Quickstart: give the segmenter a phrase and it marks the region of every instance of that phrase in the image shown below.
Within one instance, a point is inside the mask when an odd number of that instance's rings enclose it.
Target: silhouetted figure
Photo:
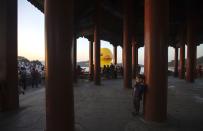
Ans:
[[[22,94],[20,93],[25,94],[25,92],[22,86],[21,80],[21,76],[19,71],[18,76],[18,93],[20,94]]]
[[[199,70],[198,68],[199,76],[200,77],[202,77],[202,65],[199,65]]]
[[[121,66],[120,69],[120,73],[122,77],[123,75],[123,67]]]
[[[91,74],[89,74],[89,80],[92,81],[94,77],[94,65],[93,63],[92,67],[91,71],[92,70]],[[90,70],[90,69],[89,68],[89,70]]]
[[[115,80],[117,77],[118,68],[115,64],[114,74],[113,72],[114,76]]]
[[[108,80],[110,77],[110,67],[111,66],[107,65],[106,70],[106,76]]]
[[[82,69],[80,65],[78,65],[77,68],[77,76],[79,79],[82,74]]]
[[[20,72],[20,83],[23,89],[26,90],[26,69],[23,67],[21,67]]]
[[[35,70],[36,76],[36,86],[37,88],[39,83],[40,85],[41,77],[41,76],[38,70]]]
[[[89,73],[88,78],[91,82],[93,79],[93,72],[90,73],[90,70]]]
[[[107,78],[107,68],[105,64],[104,67],[102,69],[102,75],[105,77],[103,78]]]
[[[114,75],[115,71],[114,73],[115,69],[115,67],[111,62],[110,69],[110,77],[113,78],[114,78]]]
[[[141,66],[139,65],[137,66],[137,70],[136,74],[140,74],[141,68]]]
[[[31,72],[32,82],[32,88],[34,88],[34,86],[38,87],[39,73],[34,67]]]

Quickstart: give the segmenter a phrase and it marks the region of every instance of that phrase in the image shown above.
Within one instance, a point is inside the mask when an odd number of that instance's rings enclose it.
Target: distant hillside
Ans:
[[[42,62],[38,60],[33,60],[31,61],[26,58],[22,56],[18,56],[18,62],[24,64],[28,64],[41,65],[42,67]]]
[[[199,64],[203,65],[203,56],[197,59],[197,64]]]
[[[200,56],[197,60],[197,64],[199,65],[203,65],[203,55],[201,58]],[[174,60],[172,60],[172,61],[168,63],[169,68],[170,67],[173,67],[174,65]]]
[[[40,66],[44,65],[40,62],[42,61],[37,60],[34,60],[29,62],[32,64],[38,65],[42,65]]]
[[[29,63],[30,62],[27,58],[20,56],[18,56],[18,61],[24,62],[27,63],[28,62]]]

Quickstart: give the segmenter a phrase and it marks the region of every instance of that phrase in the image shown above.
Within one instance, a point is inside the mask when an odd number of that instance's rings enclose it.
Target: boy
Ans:
[[[136,83],[133,90],[133,102],[135,110],[133,113],[133,115],[137,115],[139,114],[140,104],[141,99],[142,101],[142,96],[146,87],[144,83],[144,76],[139,74],[136,78]]]

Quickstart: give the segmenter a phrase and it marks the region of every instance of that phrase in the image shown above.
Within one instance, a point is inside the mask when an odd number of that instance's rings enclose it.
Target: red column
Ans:
[[[180,51],[180,64],[179,67],[180,65],[179,70],[179,77],[180,79],[184,79],[185,77],[185,44],[183,44],[182,46],[181,44]]]
[[[73,41],[72,43],[73,37],[73,0],[62,0],[58,1],[54,0],[45,0],[45,34],[46,42],[45,46],[46,56],[46,97],[46,131],[74,131],[74,104],[73,89],[72,64],[70,64],[72,61],[72,55]]]
[[[136,78],[137,73],[138,61],[138,47],[136,42],[134,38],[133,40],[132,45],[132,66],[133,78]]]
[[[4,111],[8,110],[12,110],[17,108],[19,107],[18,88],[18,81],[17,60],[17,0],[2,0],[0,6],[0,19],[1,17],[0,24],[0,84],[2,84],[1,90],[0,93],[0,98],[2,98],[0,102],[2,102],[2,107]]]
[[[100,1],[97,1],[96,4],[96,14],[95,19],[94,34],[94,59],[95,59],[94,62],[94,79],[95,85],[100,85],[101,81],[100,83],[100,14],[101,16],[100,11]]]
[[[77,83],[77,77],[78,79],[77,72],[77,39],[75,35],[74,36],[73,40],[74,38],[73,42],[74,40],[73,47],[73,70],[74,82]]]
[[[113,49],[114,55],[113,64],[116,65],[117,63],[117,46],[115,45],[114,44]]]
[[[175,47],[175,53],[174,66],[174,76],[177,77],[178,75],[178,47]]]
[[[93,43],[90,39],[89,44],[89,80],[91,80],[92,82],[93,78],[94,71],[93,62]]]
[[[124,65],[123,63],[124,67],[124,88],[132,88],[132,42],[131,44],[132,36],[132,18],[131,20],[132,16],[132,5],[133,1],[131,0],[125,0],[124,3],[124,17],[123,34],[123,49]]]
[[[167,77],[168,59],[167,61],[168,55],[168,11],[169,1],[167,0],[145,0],[145,10],[144,35],[145,41],[144,39],[145,45],[145,71],[146,69],[145,75],[147,87],[147,91],[145,92],[144,105],[144,118],[146,121],[163,122],[167,119]]]
[[[188,19],[187,34],[187,59],[186,74],[186,80],[189,82],[194,82],[195,78],[196,68],[196,50],[197,46],[196,48],[195,37],[195,23],[193,23],[194,18],[190,17],[189,21]]]
[[[197,65],[197,51],[198,45],[196,45],[195,48],[195,76],[194,76],[196,80],[198,74],[196,73],[198,73],[197,70],[198,72]]]
[[[124,48],[122,46],[122,65],[124,68]]]

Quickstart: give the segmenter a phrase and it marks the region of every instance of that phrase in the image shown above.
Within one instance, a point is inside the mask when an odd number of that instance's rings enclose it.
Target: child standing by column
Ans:
[[[146,86],[144,83],[144,75],[142,75],[138,74],[136,78],[136,83],[133,90],[133,103],[135,111],[134,110],[133,115],[137,115],[139,114],[140,106],[140,102],[142,99]]]

